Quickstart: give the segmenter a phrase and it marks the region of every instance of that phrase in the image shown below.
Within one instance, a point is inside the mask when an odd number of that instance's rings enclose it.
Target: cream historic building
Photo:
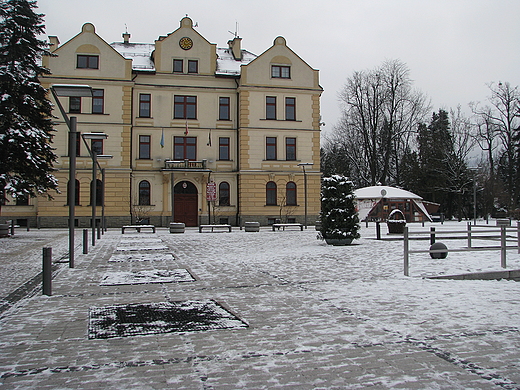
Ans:
[[[129,34],[123,34],[123,42],[109,44],[97,35],[93,24],[86,23],[79,34],[61,45],[57,37],[50,37],[51,50],[56,56],[43,58],[43,64],[53,72],[40,80],[47,89],[54,85],[89,85],[93,90],[93,97],[60,97],[60,101],[68,115],[77,117],[79,133],[107,133],[107,140],[88,140],[99,155],[112,155],[98,160],[105,174],[105,215],[107,227],[143,221],[165,227],[173,220],[193,227],[203,223],[227,223],[239,225],[246,221],[260,221],[264,226],[279,218],[284,222],[303,222],[305,209],[304,167],[307,180],[307,212],[310,225],[316,220],[320,205],[320,95],[319,74],[288,47],[283,37],[277,37],[271,47],[258,56],[241,48],[241,38],[237,37],[228,42],[228,48],[218,48],[198,33],[189,17],[184,17],[176,31],[158,38],[153,44],[131,43]],[[68,225],[67,188],[69,169],[67,127],[60,112],[56,109],[57,124],[54,144],[59,160],[56,173],[62,192],[49,201],[43,197],[30,200],[28,205],[7,205],[2,208],[3,217],[44,227]],[[90,225],[91,205],[92,160],[81,138],[77,146],[76,215],[78,227],[86,227]],[[101,216],[103,210],[98,206],[96,215]],[[302,167],[301,162],[314,164]]]

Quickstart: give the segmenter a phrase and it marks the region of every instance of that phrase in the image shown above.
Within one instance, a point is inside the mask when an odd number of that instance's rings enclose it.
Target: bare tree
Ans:
[[[517,206],[518,202],[520,189],[517,183],[519,174],[518,159],[518,140],[520,129],[520,93],[518,86],[512,87],[509,82],[501,83],[495,84],[489,82],[488,87],[491,93],[488,99],[491,106],[481,108],[474,104],[472,106],[473,111],[479,119],[480,132],[479,137],[484,150],[488,153],[488,160],[490,167],[490,172],[492,176],[499,172],[508,195],[507,209],[512,210]],[[497,158],[494,154],[496,150],[498,154],[498,165],[497,169]]]
[[[425,95],[412,89],[412,83],[407,66],[398,60],[384,62],[381,66],[373,70],[356,72],[348,79],[339,94],[343,107],[343,117],[335,127],[330,142],[342,145],[350,160],[351,176],[360,185],[374,185],[378,183],[386,184],[389,182],[400,183],[399,162],[404,152],[414,138],[413,134],[419,122],[423,121],[430,108]]]

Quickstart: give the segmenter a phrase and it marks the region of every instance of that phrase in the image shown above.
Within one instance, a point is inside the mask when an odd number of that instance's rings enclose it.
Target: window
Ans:
[[[148,181],[144,180],[139,183],[139,197],[138,201],[139,201],[138,205],[150,205],[150,184]]]
[[[150,118],[151,116],[151,94],[140,94],[139,97],[139,117],[144,118]]]
[[[291,161],[297,160],[296,159],[296,138],[289,137],[287,138],[286,139],[286,160]]]
[[[103,114],[104,112],[104,90],[102,89],[93,89],[92,91],[93,95],[92,100],[92,113],[95,114]]]
[[[188,73],[198,73],[198,60],[188,60]]]
[[[91,151],[97,155],[102,155],[103,153],[103,141],[101,138],[100,140],[92,139],[91,142]]]
[[[219,140],[219,160],[230,160],[230,138],[228,137],[220,137]]]
[[[230,120],[230,98],[228,97],[220,97],[219,100],[219,120]]]
[[[69,112],[72,113],[81,113],[81,97],[69,97]]]
[[[291,77],[290,74],[290,66],[272,65],[271,70],[271,77],[274,78],[285,78],[289,79]]]
[[[276,97],[272,97],[268,96],[267,98],[266,96],[266,119],[276,120]]]
[[[225,182],[221,182],[219,185],[219,205],[222,206],[229,206],[230,204],[230,188],[229,183]]]
[[[102,206],[103,204],[103,200],[102,198],[103,194],[102,181],[98,179],[96,179],[96,206]],[[90,190],[90,205],[94,204],[93,203],[92,195],[93,191],[93,185],[94,181],[91,181]]]
[[[16,206],[25,206],[29,205],[29,198],[30,197],[21,195],[22,196],[18,196],[15,198],[16,204]]]
[[[174,160],[184,160],[186,159],[191,160],[196,160],[196,137],[174,137]]]
[[[266,184],[266,205],[277,205],[277,187],[275,182],[271,181]]]
[[[99,69],[99,56],[97,55],[77,55],[77,68],[90,69]]]
[[[296,206],[297,204],[296,188],[296,184],[293,182],[288,182],[286,185],[286,205],[289,206]]]
[[[295,121],[296,119],[296,99],[293,97],[286,97],[285,100],[285,119],[289,121]]]
[[[197,104],[197,100],[196,96],[174,96],[174,119],[196,119]]]
[[[173,62],[173,72],[176,73],[183,73],[183,60],[181,59],[174,59]]]
[[[150,159],[151,151],[151,137],[148,135],[140,135],[139,138],[139,159]]]
[[[277,155],[276,151],[277,147],[277,141],[276,137],[266,137],[266,160],[277,160]]]

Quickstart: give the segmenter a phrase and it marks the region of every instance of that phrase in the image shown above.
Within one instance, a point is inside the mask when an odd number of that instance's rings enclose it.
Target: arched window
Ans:
[[[222,206],[229,206],[230,204],[230,188],[229,183],[225,182],[221,182],[219,185],[219,205]]]
[[[296,184],[293,182],[288,182],[286,185],[286,205],[291,206],[296,206],[297,204],[297,199]]]
[[[102,184],[101,180],[97,179],[96,182],[96,206],[102,206],[103,202],[102,195],[103,197],[103,191]],[[92,206],[93,201],[92,197],[92,193],[93,181],[91,181],[90,190],[90,203]]]
[[[144,180],[139,183],[139,205],[150,205],[150,184],[148,181]]]
[[[266,185],[266,205],[277,205],[277,186],[275,182],[271,181],[269,181]]]

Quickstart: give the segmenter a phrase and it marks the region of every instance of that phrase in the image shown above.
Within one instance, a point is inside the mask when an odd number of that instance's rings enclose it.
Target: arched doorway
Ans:
[[[194,184],[188,181],[181,181],[174,186],[174,216],[175,222],[183,222],[188,227],[198,226],[198,194],[197,189]]]

